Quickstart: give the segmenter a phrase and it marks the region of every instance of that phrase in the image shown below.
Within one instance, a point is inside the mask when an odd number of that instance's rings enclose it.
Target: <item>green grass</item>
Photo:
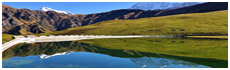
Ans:
[[[2,34],[2,43],[3,43],[13,40],[13,38],[12,37],[17,35],[4,34]]]
[[[36,35],[71,35],[75,34],[92,35],[133,35],[131,34],[138,35],[221,35],[228,34],[228,10],[223,10],[225,11],[219,11],[204,13],[195,13],[183,14],[167,16],[157,17],[153,17],[137,19],[127,20],[110,20],[101,22],[86,26],[81,27],[71,28],[65,30],[54,32],[38,34]]]
[[[186,57],[201,58],[208,58],[222,60],[228,60],[228,40],[222,40],[204,39],[192,39],[174,38],[137,38],[133,39],[101,39],[83,40],[78,42],[82,42],[97,46],[110,49],[121,49],[137,51],[142,52],[152,53],[156,53],[170,55]]]

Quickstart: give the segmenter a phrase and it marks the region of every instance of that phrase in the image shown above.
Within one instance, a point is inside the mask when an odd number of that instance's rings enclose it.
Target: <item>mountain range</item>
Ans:
[[[149,10],[169,10],[181,8],[189,6],[191,6],[203,3],[205,2],[140,2],[136,4],[131,7],[130,9],[134,9]]]
[[[191,6],[189,6],[177,9],[165,10],[152,10],[146,11],[147,10],[130,9],[125,9],[115,10],[107,12],[91,14],[82,15],[80,14],[73,15],[69,15],[62,13],[55,12],[55,10],[46,11],[46,12],[41,11],[37,10],[21,9],[16,9],[12,7],[6,5],[2,5],[2,20],[3,24],[2,25],[2,29],[3,33],[12,34],[33,34],[50,32],[63,30],[68,28],[79,27],[88,25],[103,21],[125,19],[123,20],[129,19],[133,19],[150,17],[154,17],[172,15],[178,14],[193,13],[200,13],[213,11],[226,10],[228,9],[228,3],[226,2],[207,2],[209,3],[204,3]]]

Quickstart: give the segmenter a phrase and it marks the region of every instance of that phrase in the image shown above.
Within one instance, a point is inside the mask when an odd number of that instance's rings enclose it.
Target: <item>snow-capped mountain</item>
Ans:
[[[74,14],[68,11],[60,11],[52,9],[48,7],[41,7],[43,8],[39,9],[39,11],[44,11],[42,12],[50,11],[54,11],[60,13],[69,14],[67,15],[72,15]]]
[[[138,2],[138,3],[134,5],[129,9],[135,9],[150,10],[169,10],[176,9],[189,6],[200,4],[205,2]]]

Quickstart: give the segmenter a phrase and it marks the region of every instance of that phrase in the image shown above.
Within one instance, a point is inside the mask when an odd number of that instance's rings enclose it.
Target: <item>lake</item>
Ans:
[[[25,43],[16,45],[10,48],[3,52],[2,59],[3,59],[2,64],[2,68],[227,68],[228,64],[228,40],[216,39],[202,39],[166,38],[131,38],[127,39],[123,38],[124,39],[99,39],[79,41],[59,42],[34,43],[28,44]]]

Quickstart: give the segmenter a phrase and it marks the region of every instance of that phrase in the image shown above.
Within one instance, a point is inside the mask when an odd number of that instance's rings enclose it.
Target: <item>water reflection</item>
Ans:
[[[69,68],[67,67],[73,68],[77,67],[78,68],[117,68],[115,67],[121,68],[125,67],[126,68],[134,68],[141,67],[158,68],[164,67],[173,68],[180,68],[184,67],[188,68],[192,67],[197,68],[203,67],[201,68],[216,67],[227,67],[227,63],[228,61],[212,59],[204,58],[197,58],[185,57],[168,55],[156,53],[142,52],[136,50],[124,49],[108,48],[97,46],[92,45],[80,42],[51,42],[47,43],[43,43],[25,44],[20,44],[7,50],[3,53],[3,68],[13,67],[22,68],[27,68],[40,67],[49,68],[56,67],[54,68],[60,67]],[[188,42],[190,41],[183,41],[183,43],[180,39],[179,41],[171,42],[171,40],[162,40],[159,39],[155,40],[145,40],[147,45],[148,43],[146,42],[153,42],[158,43],[167,41],[169,43],[176,44],[174,43],[179,43],[183,44]],[[128,41],[130,40],[124,39],[120,39],[123,41]],[[159,46],[163,47],[165,46],[161,45]],[[142,44],[146,44],[144,43],[142,42]],[[158,45],[153,45],[156,46]],[[142,47],[145,48],[147,47]]]
[[[207,66],[194,63],[181,60],[166,58],[160,58],[146,57],[142,57],[140,58],[128,58],[131,60],[139,66],[143,68],[144,67],[155,67],[159,68],[172,67],[177,67],[177,66],[181,68],[182,67],[189,67],[193,68],[191,67],[198,68],[203,68],[201,67],[206,68],[210,68]]]
[[[164,58],[147,57],[133,58],[132,57],[126,58],[113,57],[106,55],[94,53],[86,52],[72,52],[72,53],[65,55],[56,55],[52,57],[46,58],[41,58],[38,54],[36,57],[36,55],[24,57],[13,57],[4,61],[3,62],[3,68],[6,67],[18,67],[22,68],[26,67],[45,67],[43,68],[50,67],[81,67],[96,68],[100,67],[104,68],[105,67],[113,67],[111,68],[117,67],[121,68],[125,67],[132,68],[142,67],[151,68],[157,68],[162,67],[160,68],[167,67],[186,67],[184,68],[190,67],[194,67],[198,68],[199,67],[204,68],[208,68],[208,66],[197,64],[181,60],[172,59]]]
[[[44,54],[38,55],[40,59],[46,59],[54,56],[61,55],[67,55],[71,53],[73,52],[71,52],[67,51],[69,52],[57,53],[56,53],[52,55],[48,55]]]

